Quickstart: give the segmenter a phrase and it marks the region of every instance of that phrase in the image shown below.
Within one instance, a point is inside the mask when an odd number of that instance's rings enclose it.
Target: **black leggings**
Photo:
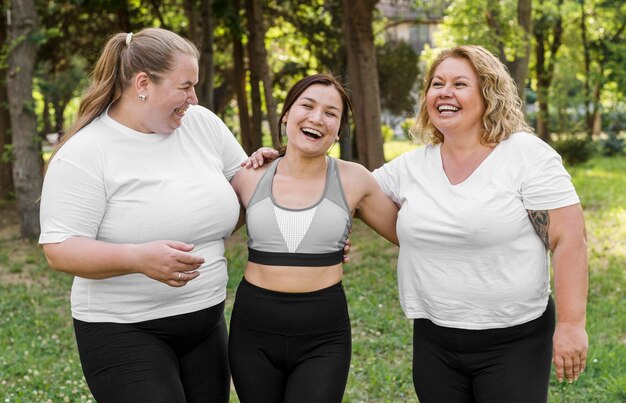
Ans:
[[[341,283],[318,291],[303,293],[284,293],[263,289],[249,283],[244,278],[237,290],[230,327],[229,353],[234,385],[241,403],[268,403],[297,402],[326,403],[341,402],[347,380],[351,356],[351,332],[346,299]]]
[[[74,320],[75,331],[83,372],[93,396],[99,403],[148,402],[178,403],[189,402],[229,402],[230,376],[227,355],[227,330],[223,314],[224,302],[216,306],[191,313],[130,324],[108,323],[91,323]]]
[[[455,403],[492,402],[531,403],[547,402],[552,353],[552,338],[555,326],[555,310],[553,301],[550,297],[545,313],[541,317],[523,324],[507,328],[480,330],[470,330],[440,327],[425,319],[415,319],[414,326],[413,381],[420,403],[443,402]]]

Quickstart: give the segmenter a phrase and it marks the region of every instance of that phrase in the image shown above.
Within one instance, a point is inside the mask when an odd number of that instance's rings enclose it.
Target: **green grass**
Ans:
[[[37,244],[18,240],[0,240],[0,402],[93,402],[82,376],[74,339],[69,308],[70,277],[48,269]],[[589,361],[586,373],[574,384],[558,384],[553,375],[550,392],[550,402],[626,402],[626,325],[625,277],[626,255],[626,157],[614,158],[597,158],[570,170],[585,209],[589,239],[590,261],[590,288],[588,308],[588,331],[590,339]],[[344,283],[348,298],[353,329],[353,355],[345,402],[416,402],[411,379],[411,322],[404,318],[398,303],[395,270],[397,249],[373,234],[369,229],[357,221],[351,237],[354,245],[350,263],[346,265]],[[227,254],[230,264],[229,296],[226,315],[230,315],[233,292],[241,277],[246,253],[240,232],[228,242]],[[231,401],[238,402],[233,392]]]

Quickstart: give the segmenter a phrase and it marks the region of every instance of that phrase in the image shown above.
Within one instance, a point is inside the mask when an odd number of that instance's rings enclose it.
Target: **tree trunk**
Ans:
[[[250,154],[261,146],[261,137],[251,136],[250,123],[251,125],[248,106],[248,102],[246,88],[246,73],[244,51],[244,47],[242,41],[242,35],[240,26],[239,13],[241,5],[240,0],[233,0],[233,6],[234,10],[233,14],[234,20],[232,21],[231,32],[233,47],[233,52],[234,68],[233,70],[235,91],[237,99],[241,143],[246,153]]]
[[[585,123],[585,129],[588,139],[591,139],[593,134],[593,116],[591,110],[591,83],[590,85],[591,77],[591,57],[590,52],[591,52],[587,37],[587,31],[585,6],[585,1],[581,0],[581,18],[580,22],[581,26],[581,36],[583,48],[584,70],[585,74],[584,85],[584,101]]]
[[[215,110],[214,95],[214,87],[213,83],[214,79],[213,40],[215,26],[211,8],[212,0],[202,0],[201,7],[201,19],[203,28],[202,33],[203,38],[201,42],[200,69],[199,76],[200,74],[199,96],[199,103],[211,110]]]
[[[6,149],[11,145],[10,120],[9,111],[7,107],[8,103],[7,93],[6,78],[7,71],[0,66],[0,200],[5,199],[14,192],[12,175],[11,162],[3,158]],[[0,43],[7,44],[6,8],[3,1],[0,5],[0,11],[2,15],[0,17]]]
[[[351,99],[354,107],[358,162],[372,170],[384,164],[383,142],[381,126],[380,95],[372,26],[373,18],[373,12],[378,0],[343,0],[344,30],[344,37],[346,45],[349,86],[351,90]]]
[[[37,29],[37,17],[33,0],[11,0],[11,19],[8,25],[8,39],[14,46],[10,49],[7,82],[14,155],[13,176],[17,198],[18,209],[21,220],[21,235],[26,238],[35,238],[40,234],[39,219],[39,204],[38,200],[42,184],[42,169],[41,144],[37,132],[36,119],[32,94],[32,79],[36,56],[36,44],[30,39]]]
[[[278,131],[278,119],[276,111],[276,103],[273,96],[273,82],[272,73],[267,61],[267,53],[265,47],[265,30],[263,22],[263,11],[261,2],[258,0],[246,0],[246,9],[249,35],[248,42],[251,75],[250,78],[252,86],[253,79],[258,83],[259,78],[262,81],[263,85],[267,115],[273,146],[277,148],[279,144]]]
[[[262,144],[262,102],[259,83],[260,81],[260,62],[258,59],[258,53],[253,49],[256,42],[256,37],[257,33],[253,26],[254,22],[252,16],[253,15],[252,4],[255,0],[244,0],[247,21],[248,33],[248,41],[247,45],[249,64],[248,62],[250,90],[251,110],[252,115],[250,128],[251,132],[252,142],[257,142]]]
[[[535,52],[536,58],[535,69],[536,67],[537,89],[537,101],[539,105],[539,110],[537,116],[537,135],[545,141],[550,143],[549,117],[548,96],[557,59],[557,54],[562,42],[562,35],[563,31],[561,14],[561,6],[564,0],[557,0],[558,15],[554,16],[544,17],[535,26],[533,30],[536,42]],[[549,34],[551,34],[551,43],[550,41]]]
[[[511,74],[517,85],[518,95],[519,95],[523,105],[525,105],[525,88],[529,70],[529,59],[532,30],[532,0],[518,0],[518,23],[524,32],[524,42],[525,44],[523,54],[516,56],[515,60],[507,64],[511,73]]]
[[[500,1],[496,0],[488,0],[487,5],[487,9],[486,20],[498,42],[499,59],[507,66],[512,77],[516,82],[518,94],[524,105],[525,101],[524,97],[526,80],[528,75],[528,68],[530,47],[532,28],[532,0],[518,0],[517,15],[517,20],[524,33],[524,38],[525,44],[523,53],[519,54],[516,53],[514,60],[510,61],[506,59],[503,36],[504,37],[501,19]]]

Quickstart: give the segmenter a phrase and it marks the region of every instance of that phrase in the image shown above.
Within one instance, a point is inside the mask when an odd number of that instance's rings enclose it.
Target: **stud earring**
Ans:
[[[146,96],[145,94],[139,94],[139,96],[138,96],[140,100],[145,101],[147,97]]]

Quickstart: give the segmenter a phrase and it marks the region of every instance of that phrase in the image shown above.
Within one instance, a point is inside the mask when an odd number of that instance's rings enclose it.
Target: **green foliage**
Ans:
[[[394,132],[392,128],[390,126],[386,125],[382,125],[381,128],[382,135],[383,137],[383,141],[386,142],[391,141],[394,137]]]
[[[558,139],[552,143],[553,148],[558,152],[566,164],[571,165],[575,165],[583,163],[591,159],[595,150],[594,144],[585,138],[580,138],[573,136],[565,136]]]
[[[615,155],[624,154],[625,142],[624,138],[620,137],[617,133],[613,132],[609,132],[607,138],[601,141],[601,149],[602,155],[607,156],[613,156]]]
[[[416,101],[414,94],[415,85],[419,75],[418,60],[418,56],[411,46],[404,42],[388,42],[376,49],[377,57],[381,107],[396,115],[401,115],[413,111]]]
[[[10,163],[12,162],[14,158],[13,149],[13,145],[11,144],[5,144],[3,150],[0,150],[0,162],[5,163]]]

